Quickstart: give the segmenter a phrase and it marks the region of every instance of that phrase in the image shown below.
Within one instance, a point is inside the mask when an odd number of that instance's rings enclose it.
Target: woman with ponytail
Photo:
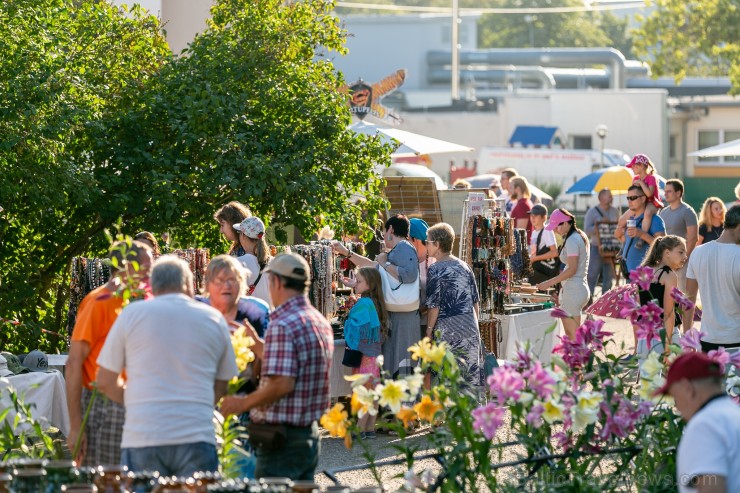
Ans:
[[[537,284],[537,289],[542,290],[552,287],[559,283],[563,283],[558,299],[560,308],[569,314],[570,318],[562,319],[566,334],[571,340],[575,338],[575,333],[581,321],[582,311],[590,296],[590,292],[587,281],[588,266],[590,258],[590,248],[589,241],[584,232],[577,228],[575,216],[565,209],[561,208],[554,210],[545,229],[559,234],[563,239],[563,243],[559,250],[561,263],[566,267],[558,276]]]
[[[247,281],[247,294],[261,299],[272,305],[270,298],[267,280],[262,274],[263,269],[265,268],[271,259],[268,246],[265,237],[265,224],[258,218],[254,216],[244,219],[241,223],[233,225],[234,229],[239,231],[239,243],[246,253],[237,258],[252,274]]]
[[[672,289],[678,286],[678,277],[675,271],[682,268],[687,260],[686,245],[684,238],[673,235],[669,235],[662,237],[658,237],[651,245],[641,265],[655,269],[649,290],[640,290],[639,294],[640,302],[643,306],[652,300],[663,309],[663,321],[666,332],[677,343],[680,336],[679,331],[682,321],[680,316],[676,311],[676,302],[671,293]],[[637,355],[646,356],[650,350],[664,352],[662,343],[654,344],[649,348],[645,339],[640,339],[637,344]]]

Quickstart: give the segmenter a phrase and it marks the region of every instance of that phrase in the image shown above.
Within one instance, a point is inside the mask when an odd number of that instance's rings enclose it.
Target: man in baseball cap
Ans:
[[[239,414],[250,410],[252,422],[284,426],[283,447],[257,446],[256,451],[257,462],[255,473],[256,477],[288,477],[294,480],[313,480],[318,461],[319,443],[318,421],[330,404],[329,375],[333,352],[333,332],[330,324],[322,314],[309,303],[306,293],[310,280],[309,266],[302,256],[292,253],[284,253],[274,258],[264,271],[268,276],[270,294],[275,307],[264,340],[262,359],[262,379],[257,390],[245,396],[228,396],[223,399],[221,409],[223,415]]]
[[[680,355],[670,367],[664,384],[655,395],[668,394],[672,396],[680,413],[687,423],[678,448],[677,477],[679,492],[740,492],[740,408],[724,391],[722,383],[723,372],[719,364],[704,353],[692,352]]]

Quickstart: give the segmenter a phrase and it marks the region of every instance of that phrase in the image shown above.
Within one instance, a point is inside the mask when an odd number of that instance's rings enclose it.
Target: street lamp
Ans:
[[[597,135],[600,139],[601,143],[601,168],[605,167],[604,166],[604,142],[608,132],[608,127],[603,124],[599,124],[595,130]]]

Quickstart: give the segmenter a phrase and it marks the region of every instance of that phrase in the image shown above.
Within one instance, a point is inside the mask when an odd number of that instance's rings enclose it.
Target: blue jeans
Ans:
[[[286,443],[281,449],[268,452],[259,447],[255,449],[257,460],[255,474],[256,478],[271,477],[286,477],[292,480],[314,480],[315,470],[318,464],[318,458],[320,450],[320,445],[318,429],[318,424],[314,422],[312,426],[303,428],[288,427]]]
[[[613,277],[612,268],[607,262],[604,262],[600,255],[598,247],[594,245],[591,245],[590,250],[590,255],[589,266],[587,276],[588,284],[592,297],[598,280],[599,274],[602,276],[602,294],[611,289]]]
[[[219,464],[215,445],[204,442],[196,442],[194,443],[134,448],[122,448],[122,464],[128,467],[129,471],[137,472],[146,471],[158,471],[161,476],[191,477],[195,472],[217,472]]]

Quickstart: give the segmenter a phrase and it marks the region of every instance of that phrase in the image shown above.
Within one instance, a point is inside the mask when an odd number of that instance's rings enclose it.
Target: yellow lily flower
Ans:
[[[408,350],[411,354],[412,360],[416,361],[419,360],[425,361],[428,349],[431,347],[430,340],[428,337],[424,337],[424,338],[414,345],[408,348]]]
[[[411,423],[417,419],[417,413],[412,409],[408,407],[404,406],[396,413],[396,417],[402,421],[405,428],[408,428]]]
[[[343,438],[347,433],[347,426],[349,425],[348,416],[342,404],[337,403],[320,418],[321,425],[329,432],[331,436]]]
[[[428,350],[424,362],[430,364],[441,365],[446,353],[447,348],[447,344],[443,342],[439,344],[432,344]]]
[[[413,408],[421,419],[431,423],[434,419],[437,412],[442,410],[443,406],[437,401],[433,401],[429,395],[424,395],[421,400],[421,402],[416,404]]]
[[[250,336],[246,335],[246,329],[243,326],[231,334],[231,341],[235,354],[237,366],[240,371],[245,370],[248,364],[254,361],[255,357],[250,348],[256,343]]]

